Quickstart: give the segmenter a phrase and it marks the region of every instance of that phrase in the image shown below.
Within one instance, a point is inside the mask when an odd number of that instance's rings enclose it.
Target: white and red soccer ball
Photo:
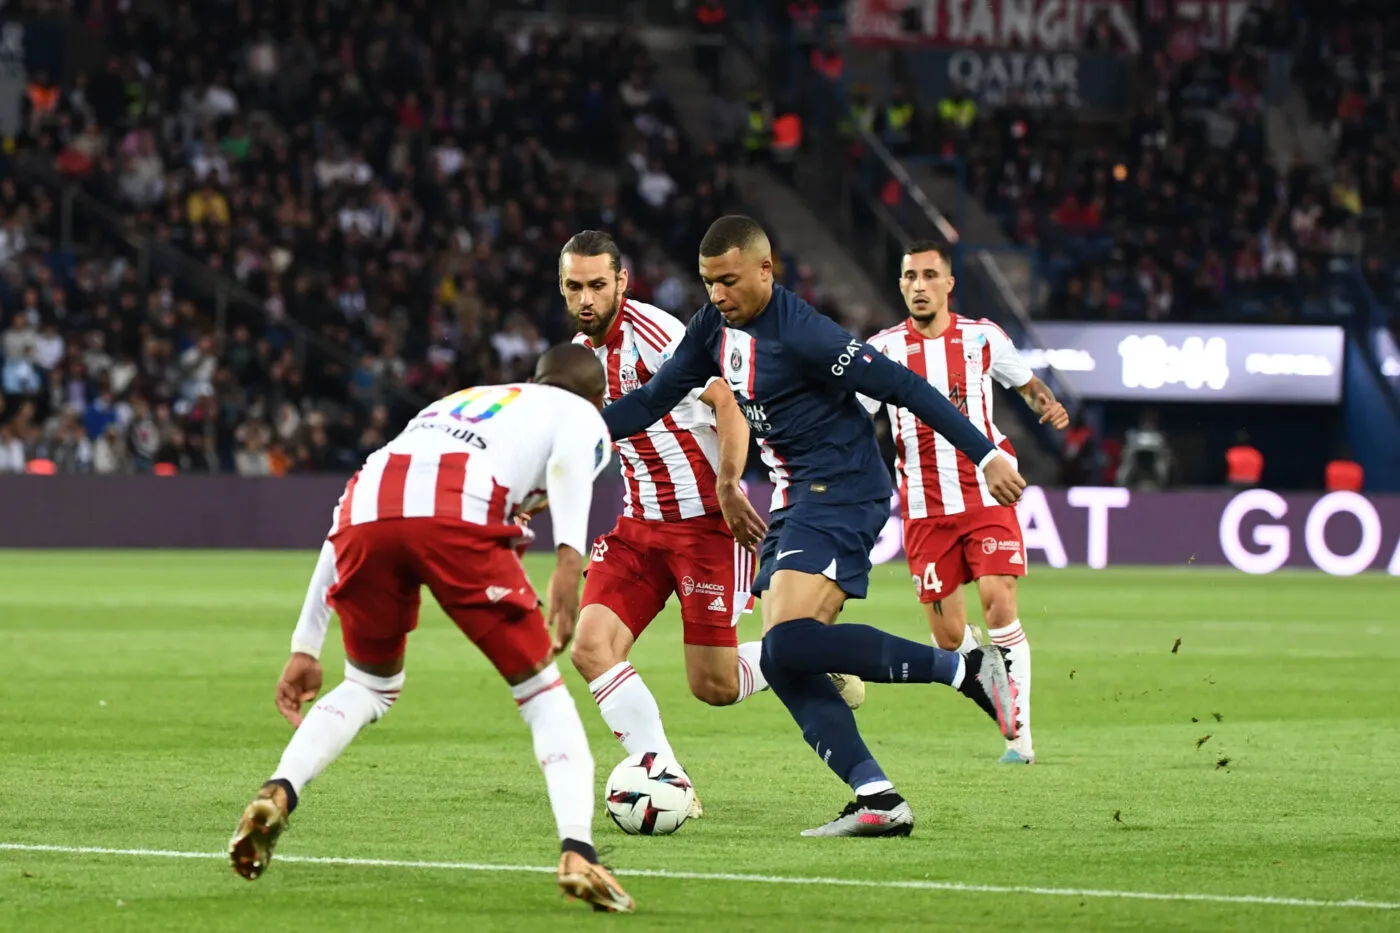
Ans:
[[[689,778],[678,763],[652,751],[629,756],[614,768],[607,782],[605,800],[609,815],[626,834],[665,835],[673,833],[687,820],[694,800],[694,791]]]

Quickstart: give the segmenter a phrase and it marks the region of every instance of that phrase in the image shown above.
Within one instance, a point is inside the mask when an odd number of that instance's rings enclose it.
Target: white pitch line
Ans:
[[[1400,903],[1362,900],[1332,900],[1252,895],[1229,895],[990,885],[912,880],[908,881],[718,873],[639,869],[615,871],[618,876],[682,880],[713,881],[775,885],[820,886],[934,891],[955,893],[1018,894],[1042,896],[1343,909],[1400,910]],[[275,860],[286,863],[504,873],[555,873],[556,867],[463,862],[278,855]],[[0,843],[0,851],[212,860],[227,859],[225,853],[8,843]]]

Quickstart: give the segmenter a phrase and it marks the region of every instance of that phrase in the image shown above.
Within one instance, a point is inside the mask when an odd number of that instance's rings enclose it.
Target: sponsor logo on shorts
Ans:
[[[510,595],[514,592],[511,588],[499,586],[490,586],[486,588],[485,593],[490,602],[496,603]]]
[[[607,541],[600,539],[594,543],[592,550],[591,561],[596,562],[603,562],[608,549]]]
[[[692,577],[686,576],[681,580],[682,595],[689,596],[697,592],[704,594],[716,594],[722,597],[726,590],[724,586],[712,583],[695,581]],[[710,608],[714,608],[713,603]]]
[[[1022,565],[1024,561],[1019,550],[1010,557],[1008,563],[1014,565]]]
[[[716,596],[709,604],[707,608],[709,611],[720,612],[728,612],[726,604],[722,596]]]

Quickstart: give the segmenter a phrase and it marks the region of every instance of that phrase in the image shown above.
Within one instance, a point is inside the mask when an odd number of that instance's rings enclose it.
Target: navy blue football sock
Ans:
[[[815,619],[808,618],[779,623],[764,638],[765,658],[771,642],[784,667],[814,673],[835,673],[855,675],[870,683],[939,683],[952,685],[959,669],[961,658],[956,652],[947,651],[896,636],[871,626],[856,624],[823,625]]]
[[[810,673],[785,667],[770,654],[768,640],[765,636],[761,669],[770,686],[802,729],[804,738],[829,768],[854,789],[887,779],[861,738],[852,712],[824,673]]]

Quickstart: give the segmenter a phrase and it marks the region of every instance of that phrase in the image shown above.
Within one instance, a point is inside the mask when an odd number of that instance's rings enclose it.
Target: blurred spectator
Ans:
[[[1243,489],[1258,486],[1261,481],[1265,463],[1263,455],[1251,442],[1247,431],[1241,430],[1237,432],[1234,445],[1227,449],[1225,454],[1227,483],[1233,487]]]
[[[1172,465],[1171,452],[1165,435],[1159,427],[1156,411],[1148,409],[1141,413],[1138,427],[1127,431],[1121,455],[1120,465],[1117,476],[1118,485],[1138,489],[1165,489],[1169,484]]]
[[[1327,464],[1325,471],[1325,488],[1327,492],[1344,491],[1358,493],[1362,492],[1364,487],[1364,471],[1361,465],[1352,460],[1348,451],[1344,451]]]
[[[110,20],[114,54],[99,70],[61,86],[36,73],[14,159],[34,175],[0,172],[0,423],[13,420],[19,400],[33,401],[41,440],[65,451],[58,468],[115,472],[164,466],[263,475],[353,467],[356,458],[392,434],[423,399],[475,383],[524,378],[544,346],[569,336],[552,279],[559,246],[580,227],[604,227],[620,242],[638,294],[683,314],[699,302],[691,271],[703,226],[734,203],[738,189],[717,146],[690,147],[680,136],[670,102],[655,88],[650,57],[633,35],[465,28],[424,0],[356,0],[330,5],[293,0],[274,15],[247,4],[217,4],[163,21],[136,9]],[[81,179],[83,196],[126,215],[114,226],[83,212],[75,254],[60,250],[55,178]]]

